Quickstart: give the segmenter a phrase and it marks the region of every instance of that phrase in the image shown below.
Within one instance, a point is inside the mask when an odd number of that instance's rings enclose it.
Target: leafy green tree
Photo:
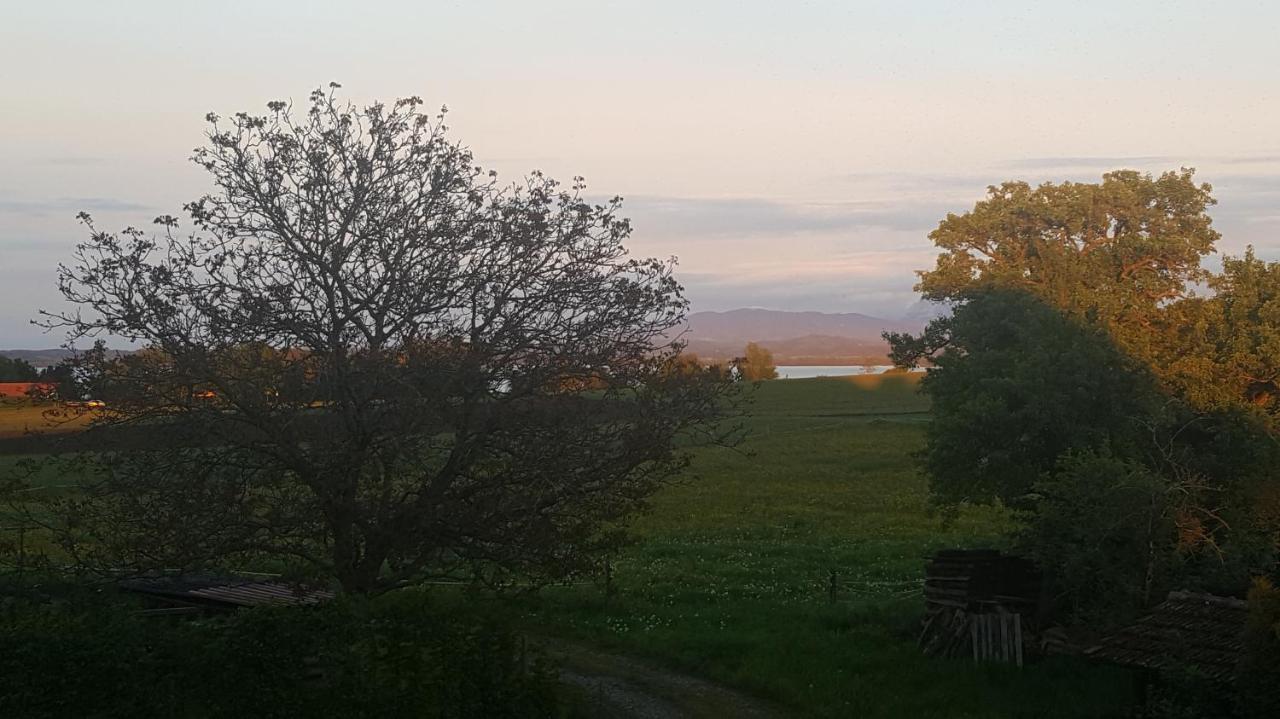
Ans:
[[[1195,185],[1191,168],[1154,177],[1128,169],[1104,174],[1101,183],[1046,183],[1034,188],[1023,182],[1008,182],[988,188],[988,197],[965,214],[949,214],[929,236],[941,251],[934,269],[922,272],[917,288],[926,298],[937,301],[963,301],[973,290],[992,286],[1022,290],[1069,314],[1102,324],[1112,330],[1147,324],[1163,304],[1186,295],[1190,284],[1207,278],[1200,259],[1213,251],[1218,235],[1206,210],[1215,203],[1208,184]]]
[[[932,401],[933,414],[922,459],[929,476],[933,500],[943,506],[998,502],[1021,508],[1033,507],[1032,485],[1070,451],[1092,451],[1130,456],[1144,437],[1142,421],[1160,408],[1148,378],[1100,331],[1069,318],[1032,295],[1014,290],[996,290],[974,295],[941,323],[948,329],[949,343],[932,358],[935,365],[921,382]]]
[[[738,360],[736,364],[743,379],[749,381],[755,381],[775,379],[779,376],[770,350],[750,341],[746,346],[744,357]]]
[[[1280,263],[1268,263],[1257,259],[1250,247],[1242,257],[1224,257],[1222,272],[1209,279],[1210,297],[1189,299],[1169,308],[1170,316],[1176,320],[1161,349],[1159,367],[1174,389],[1194,406],[1206,411],[1245,408],[1264,418],[1274,428],[1280,428]]]
[[[966,502],[1000,502],[1024,511],[1024,547],[1041,558],[1069,613],[1106,615],[1089,597],[1099,575],[1126,592],[1125,607],[1150,599],[1159,568],[1171,568],[1183,585],[1237,592],[1249,573],[1273,569],[1280,526],[1275,475],[1280,466],[1276,445],[1280,336],[1280,270],[1253,257],[1227,258],[1221,275],[1211,275],[1199,265],[1218,239],[1205,210],[1214,203],[1208,185],[1194,185],[1190,169],[1157,177],[1127,171],[1108,173],[1100,184],[1003,184],[965,215],[949,215],[930,236],[942,251],[934,270],[922,272],[918,288],[927,298],[955,302],[954,315],[935,320],[919,335],[887,333],[895,364],[934,363],[922,387],[932,397],[935,415],[922,456],[935,502],[947,508]],[[1162,527],[1146,544],[1124,526],[1124,517],[1143,514]],[[1194,283],[1207,283],[1213,294],[1201,298],[1190,292]],[[1118,504],[1098,506],[1098,496],[1111,496]]]

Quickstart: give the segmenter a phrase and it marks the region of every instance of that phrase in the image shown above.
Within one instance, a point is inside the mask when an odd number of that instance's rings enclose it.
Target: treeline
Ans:
[[[26,382],[35,381],[39,378],[40,372],[24,359],[16,359],[0,356],[0,382]]]
[[[673,366],[680,372],[688,372],[698,369],[707,369],[725,376],[753,382],[778,378],[777,365],[770,350],[754,342],[748,342],[742,355],[731,359],[705,359],[692,352],[683,352],[675,358]]]
[[[61,399],[81,399],[85,389],[77,374],[73,360],[66,359],[53,366],[42,368],[37,368],[24,359],[0,356],[0,382],[40,382],[52,385]]]

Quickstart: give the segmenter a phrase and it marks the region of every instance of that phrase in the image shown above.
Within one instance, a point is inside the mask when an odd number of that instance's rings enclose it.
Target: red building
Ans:
[[[24,398],[47,399],[53,398],[56,394],[56,385],[52,383],[38,382],[0,382],[0,398]]]

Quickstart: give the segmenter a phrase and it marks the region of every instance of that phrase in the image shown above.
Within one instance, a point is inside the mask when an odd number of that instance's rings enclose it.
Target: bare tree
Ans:
[[[264,115],[209,116],[208,142],[192,158],[212,175],[214,192],[184,206],[193,228],[183,233],[176,217],[158,217],[159,233],[100,231],[82,214],[92,236],[60,270],[60,289],[78,310],[45,316],[47,325],[67,328],[71,341],[114,334],[148,348],[123,358],[88,352],[80,361],[108,405],[95,429],[104,452],[83,456],[99,479],[86,493],[54,502],[50,524],[67,552],[85,566],[112,570],[201,569],[256,557],[307,568],[355,593],[375,592],[432,577],[465,575],[493,582],[518,577],[554,580],[584,569],[609,532],[688,461],[675,444],[690,435],[719,440],[731,384],[718,373],[668,371],[681,346],[670,339],[688,307],[669,261],[630,258],[623,244],[631,229],[617,198],[598,205],[584,200],[581,177],[567,189],[538,173],[506,187],[474,165],[471,152],[447,138],[443,118],[421,114],[417,97],[360,108],[338,99],[335,85],[312,93],[305,114],[273,101]]]

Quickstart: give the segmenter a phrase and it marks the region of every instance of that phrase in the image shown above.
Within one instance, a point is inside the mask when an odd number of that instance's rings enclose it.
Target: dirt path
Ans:
[[[628,719],[693,719],[729,717],[747,719],[778,719],[787,715],[767,703],[709,681],[660,669],[630,658],[603,653],[581,645],[556,642],[550,652],[562,662],[561,679],[581,692],[586,715],[594,717]]]

